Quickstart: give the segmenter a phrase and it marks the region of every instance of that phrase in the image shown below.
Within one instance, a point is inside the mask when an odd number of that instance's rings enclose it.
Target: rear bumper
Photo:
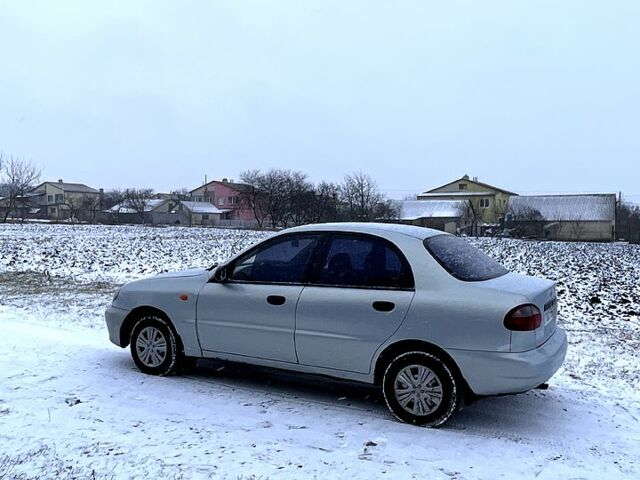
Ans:
[[[549,380],[561,366],[565,358],[567,347],[567,338],[564,330],[557,328],[554,334],[540,347],[525,352],[513,353],[484,352],[460,350],[446,350],[456,362],[469,386],[476,395],[494,395],[525,392]]]
[[[121,327],[129,312],[129,310],[120,309],[111,305],[105,310],[105,318],[109,334],[109,338],[111,342],[121,347],[125,347],[127,344],[127,340],[120,338]]]

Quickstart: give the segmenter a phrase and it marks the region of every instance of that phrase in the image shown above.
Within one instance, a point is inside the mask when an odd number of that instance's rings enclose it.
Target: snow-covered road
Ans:
[[[206,363],[186,377],[159,378],[142,375],[134,366],[127,351],[108,344],[104,330],[75,327],[70,330],[43,323],[24,310],[0,306],[0,326],[4,337],[0,359],[0,452],[16,457],[34,453],[24,464],[16,466],[14,472],[47,478],[73,471],[78,478],[96,472],[100,478],[261,478],[517,478],[637,478],[640,473],[640,405],[630,399],[611,397],[593,391],[576,389],[560,385],[546,391],[536,391],[523,395],[482,400],[461,412],[446,428],[435,430],[402,425],[391,418],[375,390],[305,375],[293,375],[242,366]]]
[[[400,424],[389,415],[376,389],[310,376],[206,361],[189,376],[165,378],[145,376],[135,368],[128,352],[109,343],[101,315],[117,283],[164,270],[211,263],[268,234],[200,229],[144,229],[133,227],[0,226],[0,478],[219,478],[242,479],[364,478],[492,479],[497,478],[640,479],[640,323],[640,250],[637,246],[479,240],[472,241],[515,271],[543,276],[559,281],[560,324],[568,330],[570,343],[566,364],[551,381],[551,389],[515,396],[483,399],[464,410],[442,429],[424,429]]]

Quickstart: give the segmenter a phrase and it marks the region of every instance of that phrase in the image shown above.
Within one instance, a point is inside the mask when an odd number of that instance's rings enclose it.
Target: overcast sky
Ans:
[[[632,195],[640,193],[640,4],[639,0],[459,1],[217,1],[0,1],[0,148],[4,154],[29,159],[43,168],[43,180],[63,179],[103,188],[141,186],[162,190],[199,186],[204,178],[237,178],[244,169],[277,167],[304,170],[312,180],[340,180],[344,173],[362,169],[376,178],[381,188],[394,197],[423,191],[466,174],[517,192],[550,191],[622,191]]]

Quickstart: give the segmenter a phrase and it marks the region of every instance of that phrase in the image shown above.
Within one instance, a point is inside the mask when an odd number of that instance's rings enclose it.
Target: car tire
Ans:
[[[167,376],[175,374],[179,371],[181,356],[177,335],[168,321],[158,315],[147,314],[140,317],[132,328],[130,340],[130,346],[131,354],[136,365],[142,372],[153,375]]]
[[[402,422],[420,426],[436,427],[445,423],[457,411],[460,401],[460,391],[456,379],[451,370],[443,360],[432,354],[420,351],[411,351],[397,356],[388,365],[383,376],[382,389],[386,404],[393,415]]]

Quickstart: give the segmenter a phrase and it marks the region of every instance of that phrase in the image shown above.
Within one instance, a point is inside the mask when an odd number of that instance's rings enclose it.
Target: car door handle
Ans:
[[[372,305],[375,310],[382,312],[388,312],[392,311],[395,307],[395,304],[391,302],[387,301],[374,301]]]
[[[271,295],[267,297],[267,302],[272,305],[276,305],[277,306],[282,305],[286,302],[286,298],[284,296],[278,295]]]

